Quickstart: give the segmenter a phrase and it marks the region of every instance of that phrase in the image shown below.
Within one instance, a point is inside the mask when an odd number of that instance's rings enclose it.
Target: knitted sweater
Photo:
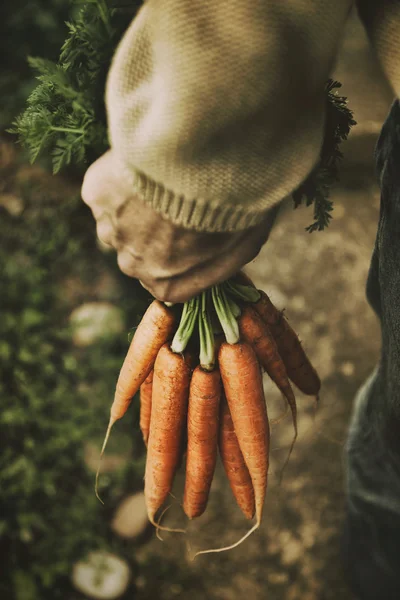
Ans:
[[[217,232],[245,229],[260,222],[272,207],[299,186],[317,162],[323,137],[325,97],[324,86],[333,68],[345,23],[353,2],[346,0],[146,0],[117,48],[108,77],[106,99],[111,147],[120,164],[121,176],[127,178],[137,196],[175,224],[200,231]],[[400,0],[358,0],[358,10],[395,94],[400,95]]]

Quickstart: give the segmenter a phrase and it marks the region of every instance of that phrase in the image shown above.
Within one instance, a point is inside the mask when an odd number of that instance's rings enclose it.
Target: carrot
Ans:
[[[298,435],[297,426],[297,410],[295,397],[287,375],[286,369],[278,350],[277,345],[269,329],[255,309],[252,306],[248,305],[243,308],[239,323],[240,332],[243,340],[252,346],[260,363],[267,373],[277,386],[286,399],[291,409],[294,429],[295,434],[293,444]]]
[[[261,294],[260,300],[254,304],[254,308],[268,325],[277,345],[278,349],[286,368],[288,376],[301,392],[307,395],[312,395],[318,397],[321,385],[321,382],[317,373],[306,354],[302,346],[298,337],[284,316],[282,311],[279,311],[273,304],[265,292],[259,290]]]
[[[205,510],[214,473],[217,455],[219,420],[219,405],[221,393],[221,380],[219,370],[205,371],[199,365],[193,373],[190,385],[187,430],[188,439],[187,444],[186,473],[183,507],[185,513],[190,519],[200,516]]]
[[[121,369],[117,383],[115,395],[111,410],[111,418],[113,422],[123,417],[127,410],[133,397],[152,369],[159,350],[166,341],[172,337],[175,321],[173,313],[159,301],[154,300],[145,313],[136,331]]]
[[[233,493],[239,507],[247,519],[253,519],[255,509],[253,485],[238,442],[229,408],[224,395],[221,401],[221,423],[219,437],[219,450],[222,462]]]
[[[266,490],[269,459],[269,427],[260,368],[255,353],[249,344],[239,343],[233,345],[222,343],[218,356],[221,375],[227,400],[238,441],[253,483],[257,523],[261,522],[263,506]]]
[[[146,379],[143,383],[140,388],[140,427],[145,445],[147,446],[150,426],[151,416],[152,392],[154,369],[149,374]]]
[[[240,342],[235,344],[223,343],[220,348],[218,358],[222,381],[239,445],[241,450],[252,481],[254,491],[256,524],[237,542],[227,547],[201,551],[196,553],[194,559],[197,555],[213,552],[219,552],[234,548],[241,543],[260,526],[266,492],[269,461],[269,442],[270,438],[269,425],[263,390],[261,371],[256,355],[249,344]]]
[[[164,343],[172,337],[175,323],[174,313],[159,301],[154,300],[148,308],[136,330],[120,372],[117,382],[114,399],[110,413],[110,419],[100,455],[99,465],[96,475],[95,492],[101,502],[97,490],[101,459],[108,441],[112,426],[116,421],[124,416],[134,396],[152,369],[159,350]]]
[[[144,490],[148,516],[151,523],[157,526],[154,521],[156,512],[162,505],[171,489],[181,450],[182,437],[186,422],[191,369],[185,357],[180,354],[172,353],[168,343],[163,345],[158,354],[154,367],[151,423],[149,436],[145,474],[145,486]]]
[[[186,363],[190,366],[191,374],[199,363],[199,359],[198,354],[189,344],[184,353]],[[184,460],[187,454],[187,441],[188,443],[187,427],[185,427],[182,436],[181,442],[181,446],[177,468],[178,471],[182,466]]]

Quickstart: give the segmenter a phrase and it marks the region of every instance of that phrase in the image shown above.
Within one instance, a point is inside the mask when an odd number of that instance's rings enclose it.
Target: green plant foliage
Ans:
[[[71,17],[71,3],[67,0],[3,0],[0,4],[0,53],[4,58],[0,72],[0,92],[1,98],[0,129],[5,129],[24,108],[27,97],[35,86],[35,80],[27,60],[27,54],[46,56],[49,60],[57,60],[60,47],[65,36],[66,27],[64,21]]]
[[[356,124],[352,112],[348,107],[346,98],[337,94],[337,89],[341,87],[341,83],[329,79],[326,86],[327,99],[326,104],[326,116],[324,142],[321,150],[320,161],[306,180],[293,194],[295,207],[299,206],[304,200],[307,206],[314,204],[314,222],[305,229],[310,233],[316,230],[322,230],[329,225],[332,216],[333,204],[329,198],[331,186],[338,180],[339,172],[339,164],[343,156],[339,146],[349,135],[351,127]]]
[[[66,193],[64,186],[56,194],[49,190],[50,175],[43,181],[22,183],[14,192],[22,196],[25,208],[20,216],[12,216],[0,208],[0,396],[1,401],[0,422],[0,544],[3,574],[0,580],[0,597],[10,600],[65,600],[72,564],[89,550],[112,547],[125,556],[125,547],[110,535],[106,510],[97,500],[94,493],[94,474],[85,467],[83,456],[85,442],[92,440],[99,447],[107,422],[116,379],[127,347],[127,334],[104,338],[88,349],[77,348],[72,344],[69,317],[75,303],[68,299],[66,282],[72,279],[90,287],[108,267],[103,255],[96,250],[95,233],[91,215],[76,194]],[[133,443],[140,460],[112,475],[103,476],[101,491],[109,510],[127,489],[141,489],[143,470],[139,428],[132,425],[139,415],[131,411],[118,430],[118,442],[123,439],[132,452]],[[133,316],[143,311],[149,300],[138,283],[126,278],[130,290],[121,290],[121,304],[131,324]]]
[[[107,73],[117,44],[134,16],[141,2],[132,2],[124,7],[115,8],[112,2],[104,0],[83,2],[76,18],[67,22],[67,37],[62,46],[58,61],[54,62],[48,59],[30,58],[29,63],[38,74],[39,84],[29,96],[27,109],[17,118],[11,131],[18,134],[21,140],[29,149],[31,161],[35,161],[40,154],[52,154],[53,173],[58,173],[62,168],[70,164],[78,165],[81,169],[101,155],[108,147],[106,119],[104,103],[104,92]]]

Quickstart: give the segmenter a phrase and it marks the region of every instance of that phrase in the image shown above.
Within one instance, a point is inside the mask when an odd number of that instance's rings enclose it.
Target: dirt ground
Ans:
[[[313,402],[298,393],[299,438],[280,487],[277,480],[293,434],[289,417],[272,428],[272,451],[270,483],[262,528],[239,547],[227,553],[209,555],[190,561],[182,538],[166,534],[164,544],[152,537],[138,552],[136,558],[144,564],[150,555],[167,558],[186,572],[188,580],[174,579],[168,574],[158,575],[158,597],[163,599],[178,598],[196,600],[234,600],[245,597],[254,600],[348,600],[352,597],[344,581],[340,559],[340,536],[344,502],[344,445],[355,392],[373,368],[379,355],[380,335],[377,321],[365,298],[365,284],[378,221],[379,191],[373,177],[372,150],[380,126],[391,102],[391,93],[384,85],[379,71],[366,46],[366,38],[360,25],[354,17],[348,26],[335,76],[343,83],[343,93],[347,95],[359,124],[346,148],[346,162],[342,171],[341,182],[333,194],[335,206],[333,222],[326,232],[307,234],[303,228],[311,222],[310,210],[303,208],[293,212],[290,202],[284,206],[270,239],[259,256],[247,269],[258,285],[269,293],[279,307],[284,307],[292,325],[297,330],[323,381],[320,408],[314,421]],[[248,527],[235,505],[220,465],[206,514],[190,525],[188,537],[193,550],[230,544],[238,539]],[[281,400],[271,385],[265,381],[270,417],[277,417],[282,410]],[[153,587],[144,575],[138,578],[138,598],[150,598],[148,587]],[[180,522],[181,512],[174,506],[166,520],[171,524]],[[178,498],[182,489],[181,480],[176,489]]]

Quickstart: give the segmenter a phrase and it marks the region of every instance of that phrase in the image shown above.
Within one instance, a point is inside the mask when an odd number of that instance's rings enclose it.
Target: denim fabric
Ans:
[[[346,478],[347,508],[343,551],[346,571],[350,585],[359,600],[400,600],[400,103],[396,100],[384,125],[375,152],[376,169],[381,188],[381,204],[379,225],[367,283],[367,298],[381,322],[382,346],[380,362],[368,380],[360,390],[356,398],[345,454],[347,474]]]

